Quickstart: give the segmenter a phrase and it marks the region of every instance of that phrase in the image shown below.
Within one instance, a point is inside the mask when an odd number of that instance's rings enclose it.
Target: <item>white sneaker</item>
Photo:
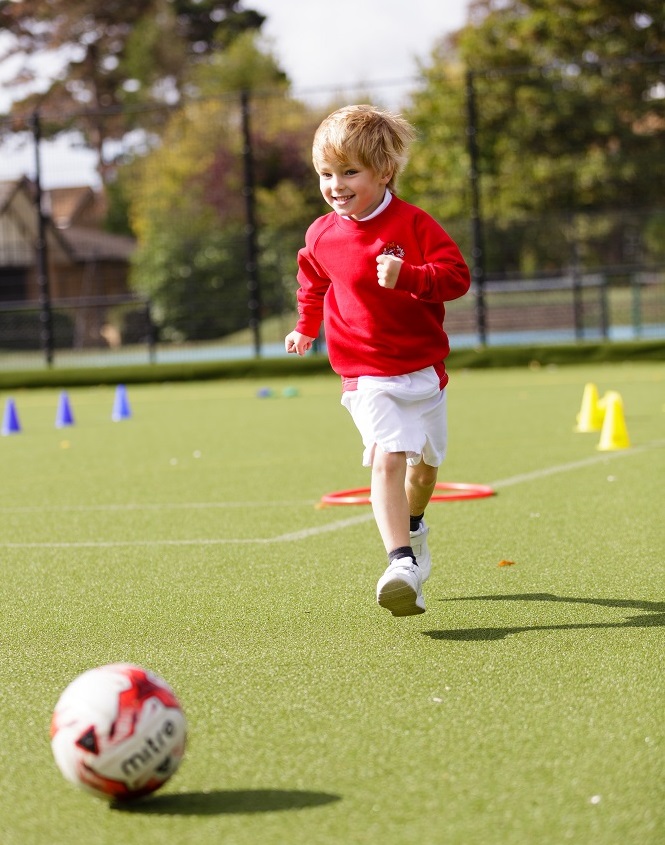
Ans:
[[[389,610],[393,615],[398,617],[425,613],[425,604],[422,592],[422,576],[419,568],[409,556],[393,560],[377,583],[377,601],[379,605]]]
[[[411,546],[415,556],[416,561],[420,569],[423,584],[429,578],[431,570],[431,555],[428,546],[427,540],[429,529],[424,520],[422,520],[420,527],[417,532],[410,532]]]

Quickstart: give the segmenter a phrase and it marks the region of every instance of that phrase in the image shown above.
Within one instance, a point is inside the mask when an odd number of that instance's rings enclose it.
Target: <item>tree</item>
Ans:
[[[82,130],[87,144],[98,152],[103,176],[103,146],[106,139],[120,137],[139,122],[149,106],[177,103],[191,84],[192,70],[208,61],[218,52],[227,49],[243,31],[258,31],[265,18],[259,13],[241,8],[239,0],[104,0],[0,0],[0,31],[11,35],[10,45],[0,62],[20,53],[27,58],[55,59],[62,68],[44,90],[21,98],[11,107],[14,115],[27,115],[40,108],[52,120],[45,125],[53,133],[71,128],[72,122],[66,119],[77,115],[76,126]],[[39,82],[39,74],[27,62],[12,82],[18,86]]]
[[[311,205],[321,200],[311,173],[310,155],[313,120],[304,106],[288,97],[288,83],[271,55],[258,47],[252,34],[239,37],[230,48],[197,72],[196,83],[204,97],[173,112],[157,150],[119,171],[119,176],[129,188],[130,215],[139,243],[132,274],[133,287],[151,296],[164,337],[178,340],[216,338],[248,326],[246,207],[239,91],[249,92],[254,177],[259,222],[260,276],[264,316],[282,309],[286,283],[295,278],[296,230],[300,241],[307,221],[313,216]]]
[[[504,4],[499,9],[495,0],[475,0],[474,9],[487,12],[481,26],[467,29],[460,37],[460,46],[470,69],[476,72],[482,111],[482,131],[488,140],[486,159],[490,173],[511,183],[510,204],[531,209],[535,197],[544,193],[549,205],[597,208],[613,204],[628,206],[652,202],[660,192],[654,174],[663,171],[662,139],[665,128],[665,30],[660,0],[534,0]],[[527,151],[532,179],[522,180]]]
[[[660,0],[473,0],[470,10],[470,24],[454,36],[438,45],[424,74],[424,87],[414,95],[411,117],[424,128],[423,140],[407,176],[410,191],[424,182],[427,173],[435,174],[433,206],[442,215],[469,214],[469,192],[461,190],[463,168],[468,168],[465,82],[472,82],[478,108],[477,125],[484,215],[501,228],[501,236],[489,245],[497,262],[515,268],[533,263],[560,265],[571,258],[564,236],[561,249],[554,246],[553,217],[568,215],[568,226],[575,228],[574,215],[596,214],[597,230],[588,234],[587,244],[596,243],[586,260],[599,260],[613,238],[620,237],[614,223],[599,214],[610,209],[653,208],[662,203],[662,186],[665,173],[662,146],[665,129],[665,30]],[[524,226],[536,217],[550,221],[539,231]],[[514,224],[524,228],[520,235]]]
[[[455,42],[446,40],[435,48],[430,66],[421,68],[422,84],[412,96],[411,105],[405,113],[419,131],[406,170],[400,180],[398,190],[408,200],[417,202],[445,224],[465,252],[470,242],[465,222],[469,215],[469,163],[466,142],[466,113],[464,71],[463,65],[456,58]],[[464,221],[461,226],[456,221]]]

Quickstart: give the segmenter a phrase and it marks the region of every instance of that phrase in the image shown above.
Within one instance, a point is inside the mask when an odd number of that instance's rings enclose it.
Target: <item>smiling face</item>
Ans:
[[[355,162],[345,162],[321,160],[315,163],[320,182],[320,189],[323,197],[336,213],[358,220],[362,220],[376,210],[384,198],[386,187],[390,180],[392,173],[380,175],[370,168]]]

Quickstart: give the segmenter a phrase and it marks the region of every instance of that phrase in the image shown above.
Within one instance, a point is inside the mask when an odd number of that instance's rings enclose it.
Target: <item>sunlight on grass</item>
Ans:
[[[113,388],[102,386],[69,390],[75,425],[55,429],[58,389],[16,392],[22,431],[0,439],[4,482],[0,494],[0,563],[3,583],[0,675],[3,845],[69,845],[73,843],[288,845],[467,845],[656,844],[664,827],[660,786],[663,732],[662,628],[665,623],[660,506],[664,468],[664,365],[644,364],[453,372],[449,389],[450,449],[440,480],[497,485],[495,497],[432,504],[428,510],[434,568],[426,587],[427,614],[398,621],[377,607],[374,592],[385,558],[368,506],[316,508],[323,493],[368,485],[358,436],[339,401],[339,382],[333,375],[129,386],[132,418],[112,422]],[[181,769],[160,793],[123,811],[76,790],[56,770],[48,743],[51,712],[63,688],[85,668],[124,659],[150,667],[174,687],[187,715],[191,737]],[[599,453],[599,433],[574,432],[585,383],[621,393],[632,448]]]

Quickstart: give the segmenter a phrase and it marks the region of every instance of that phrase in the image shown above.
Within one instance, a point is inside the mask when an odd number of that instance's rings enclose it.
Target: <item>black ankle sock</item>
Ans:
[[[391,551],[388,555],[389,564],[390,563],[399,558],[410,557],[415,563],[415,557],[411,546],[406,546],[404,547],[399,547]]]
[[[410,531],[415,532],[420,528],[420,524],[424,517],[424,512],[418,516],[410,516]]]

